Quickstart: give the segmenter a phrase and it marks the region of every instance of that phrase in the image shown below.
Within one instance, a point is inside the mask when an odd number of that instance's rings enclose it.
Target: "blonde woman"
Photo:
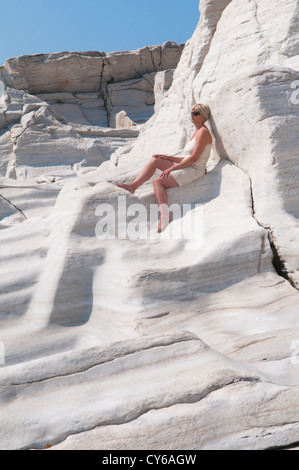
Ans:
[[[191,139],[185,147],[182,153],[182,157],[175,157],[159,154],[155,154],[136,179],[130,184],[126,184],[116,183],[118,187],[128,190],[133,194],[138,188],[152,177],[157,169],[163,172],[153,180],[154,191],[160,208],[160,221],[158,227],[158,232],[163,231],[169,223],[168,202],[167,189],[175,187],[182,186],[200,178],[206,173],[206,166],[210,153],[212,145],[212,137],[210,132],[204,123],[210,118],[210,110],[208,105],[202,104],[197,104],[192,108],[191,115],[192,122],[195,127],[195,131]]]

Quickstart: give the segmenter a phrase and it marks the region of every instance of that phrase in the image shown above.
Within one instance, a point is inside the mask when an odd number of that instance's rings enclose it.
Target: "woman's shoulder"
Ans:
[[[212,138],[211,133],[207,127],[204,126],[196,132],[195,137],[196,140],[204,138],[207,142],[207,144],[211,144],[212,142]]]

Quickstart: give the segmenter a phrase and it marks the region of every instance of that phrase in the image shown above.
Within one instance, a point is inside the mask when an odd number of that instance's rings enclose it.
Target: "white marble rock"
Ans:
[[[0,247],[0,345],[5,354],[0,369],[0,449],[109,450],[255,450],[297,448],[299,440],[298,206],[298,104],[293,96],[298,75],[298,9],[296,0],[268,2],[264,0],[201,0],[199,23],[175,65],[180,47],[171,43],[138,51],[107,54],[97,52],[47,54],[10,59],[1,70],[2,91],[0,121]],[[96,237],[100,204],[109,204],[121,221],[129,208],[141,203],[148,212],[155,199],[150,181],[132,195],[114,185],[115,181],[131,181],[154,153],[179,154],[191,135],[190,107],[197,101],[210,103],[212,114],[209,125],[213,135],[213,151],[208,164],[208,175],[190,185],[169,190],[169,204],[192,204],[189,215],[198,215],[196,203],[203,209],[202,239],[193,245],[185,232],[175,239],[184,215],[177,215],[169,227],[168,236],[156,234],[156,222],[146,220],[147,239],[119,231],[114,238]],[[134,120],[127,110],[131,107],[143,114],[148,90],[155,113],[146,122],[129,127],[113,128],[92,123],[95,102],[101,110],[98,69],[104,66],[101,81],[105,110]],[[144,77],[155,71],[148,84]]]

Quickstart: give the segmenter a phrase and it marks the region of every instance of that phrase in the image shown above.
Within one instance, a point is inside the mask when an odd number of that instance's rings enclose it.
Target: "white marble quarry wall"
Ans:
[[[155,75],[169,67],[175,68],[180,58],[184,45],[169,42],[161,46],[153,46],[130,52],[104,54],[100,52],[43,54],[8,59],[1,70],[0,133],[0,171],[3,176],[15,179],[39,181],[44,178],[57,179],[76,175],[75,168],[96,167],[104,161],[109,159],[114,150],[132,142],[139,132],[139,127],[151,118],[154,113],[155,97]],[[130,124],[113,133],[108,129],[117,127],[117,114],[126,112]],[[168,79],[167,89],[172,82]],[[156,98],[161,101],[161,93]]]
[[[199,24],[183,51],[169,86],[165,75],[173,68],[167,61],[163,78],[158,71],[155,83],[157,101],[154,114],[145,124],[119,129],[67,122],[50,103],[33,95],[60,93],[51,104],[69,106],[69,117],[76,98],[82,107],[89,93],[99,93],[99,80],[85,64],[106,62],[107,83],[102,82],[106,109],[109,86],[116,103],[122,102],[123,85],[135,90],[137,84],[142,109],[149,84],[143,81],[149,69],[135,76],[125,75],[140,63],[140,53],[120,53],[109,57],[101,53],[70,55],[65,53],[35,57],[29,68],[27,59],[10,60],[6,67],[6,101],[1,103],[10,122],[1,132],[0,224],[0,339],[5,351],[4,364],[0,364],[0,449],[219,450],[254,450],[298,448],[299,437],[298,221],[297,217],[298,151],[298,103],[292,99],[298,77],[298,1],[290,0],[284,2],[260,0],[201,0]],[[109,206],[119,221],[127,216],[131,223],[140,204],[147,212],[155,200],[151,180],[132,194],[114,185],[116,181],[131,181],[155,153],[179,154],[191,134],[190,107],[200,100],[211,105],[210,129],[213,135],[213,151],[204,178],[168,192],[170,205],[188,205],[188,213],[198,220],[198,205],[202,210],[202,239],[191,243],[184,231],[178,238],[156,233],[156,221],[147,220],[148,237],[136,239],[133,232],[98,238],[96,231],[102,209]],[[54,63],[62,69],[54,91],[45,78]],[[146,49],[143,56],[155,64],[161,64],[161,49]],[[81,63],[89,73],[84,90],[80,74],[69,75]],[[126,64],[121,81],[110,81],[116,65]],[[185,215],[176,215],[168,228],[177,234]],[[136,107],[136,100],[130,99],[128,106]]]
[[[31,56],[22,56],[7,60],[2,70],[3,74],[9,87],[25,91],[33,95],[41,95],[42,99],[53,104],[57,110],[70,123],[84,124],[115,127],[115,114],[122,110],[126,110],[130,118],[138,123],[143,123],[153,115],[154,95],[154,74],[160,71],[171,69],[175,69],[179,61],[184,45],[168,42],[161,46],[150,46],[135,51],[107,53],[101,52],[67,52],[51,54],[39,54]]]

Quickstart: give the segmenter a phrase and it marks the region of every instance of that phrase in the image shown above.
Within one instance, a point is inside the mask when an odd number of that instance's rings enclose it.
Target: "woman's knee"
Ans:
[[[153,156],[150,161],[150,163],[153,167],[157,167],[159,164],[159,159],[154,157],[155,156]]]
[[[159,176],[153,179],[153,186],[161,185],[162,183],[160,176]]]

